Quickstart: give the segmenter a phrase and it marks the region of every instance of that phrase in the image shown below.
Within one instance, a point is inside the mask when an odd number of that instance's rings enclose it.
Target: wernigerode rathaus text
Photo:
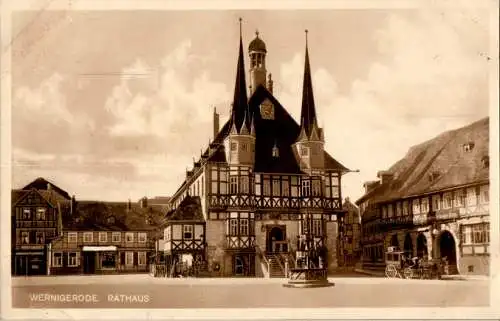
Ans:
[[[260,277],[280,274],[285,263],[292,264],[300,236],[306,233],[313,236],[315,249],[321,258],[320,263],[331,272],[337,267],[337,252],[338,232],[342,225],[341,176],[350,171],[324,150],[325,141],[323,128],[319,127],[314,98],[306,31],[305,61],[303,79],[300,121],[298,124],[273,95],[273,80],[266,68],[266,45],[258,33],[248,46],[249,64],[249,87],[246,80],[240,18],[240,38],[234,94],[228,121],[219,129],[219,115],[214,111],[214,138],[198,160],[194,162],[193,168],[187,171],[185,180],[172,197],[170,203],[171,213],[189,212],[189,208],[200,213],[178,218],[178,224],[171,223],[164,230],[164,253],[171,257],[183,254],[192,254],[195,261],[204,262],[208,273],[214,276],[255,276]]]

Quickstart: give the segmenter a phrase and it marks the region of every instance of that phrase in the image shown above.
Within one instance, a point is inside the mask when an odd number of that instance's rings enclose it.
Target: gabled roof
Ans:
[[[48,185],[50,185],[50,188],[54,190],[65,199],[70,200],[71,198],[69,194],[65,191],[56,185],[41,177],[39,177],[21,189],[26,190],[34,189],[39,190],[46,190],[48,189]]]
[[[87,201],[77,201],[73,215],[65,215],[63,221],[64,230],[112,230],[121,231],[154,230],[160,223],[161,219],[165,213],[165,209],[158,206],[151,206],[142,208],[136,204],[130,204],[131,208],[128,208],[129,204],[126,202],[109,202]]]
[[[198,196],[191,196],[187,195],[181,202],[177,209],[169,213],[166,217],[166,222],[175,221],[194,221],[203,222],[205,221],[203,216],[201,204],[201,198]]]
[[[29,189],[17,190],[12,190],[11,197],[11,207],[15,206],[30,193],[34,193],[39,196],[45,201],[52,207],[55,208],[69,204],[70,201],[64,197],[54,190],[38,190],[34,188]]]
[[[488,157],[489,151],[489,118],[485,118],[466,126],[458,129],[445,132],[430,140],[410,148],[405,157],[393,165],[387,172],[395,177],[387,183],[381,184],[360,198],[356,203],[359,204],[367,198],[374,202],[381,202],[423,194],[466,185],[489,181],[489,168],[483,166],[482,161],[483,157]],[[464,151],[464,145],[474,144],[470,151]]]
[[[361,222],[360,211],[358,207],[349,200],[349,198],[346,198],[342,206],[344,211],[346,211],[346,216],[349,215],[353,215],[356,221],[356,223],[360,223]]]
[[[255,159],[254,172],[283,173],[302,173],[295,157],[293,149],[293,145],[296,141],[300,131],[300,127],[293,118],[279,102],[264,86],[260,85],[250,98],[249,103],[250,112],[253,116],[256,134]],[[211,161],[226,161],[224,150],[222,143],[225,138],[230,133],[231,125],[229,119],[222,128],[213,143],[219,144],[217,151],[208,159]],[[262,119],[260,115],[260,104],[267,99],[274,105],[274,120]],[[348,169],[337,161],[325,151],[325,168],[329,170],[340,171],[347,171]],[[272,148],[276,142],[279,149],[279,158],[272,157]]]

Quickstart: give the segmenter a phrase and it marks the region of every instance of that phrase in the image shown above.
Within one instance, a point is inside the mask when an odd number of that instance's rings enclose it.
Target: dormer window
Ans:
[[[279,150],[277,146],[275,144],[272,149],[272,155],[274,158],[278,158],[279,156]]]
[[[474,142],[469,142],[465,144],[463,144],[463,148],[464,152],[469,152],[473,150],[474,146]]]
[[[489,168],[489,156],[483,156],[481,160],[483,168]]]
[[[432,182],[438,179],[440,175],[441,174],[437,171],[433,171],[435,172],[431,172],[429,175],[429,181]]]

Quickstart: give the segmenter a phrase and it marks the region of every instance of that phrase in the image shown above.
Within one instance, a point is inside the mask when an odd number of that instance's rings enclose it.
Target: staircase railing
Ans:
[[[271,268],[270,263],[266,256],[263,252],[258,245],[255,245],[255,249],[258,256],[261,260],[263,260],[267,268],[267,276],[269,279],[270,275],[270,272]],[[266,274],[265,272],[264,274]]]

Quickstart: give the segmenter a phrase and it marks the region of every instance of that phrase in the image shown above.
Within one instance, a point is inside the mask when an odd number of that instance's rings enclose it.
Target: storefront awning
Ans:
[[[83,246],[83,251],[94,251],[92,252],[101,251],[117,251],[117,247],[115,246]]]

